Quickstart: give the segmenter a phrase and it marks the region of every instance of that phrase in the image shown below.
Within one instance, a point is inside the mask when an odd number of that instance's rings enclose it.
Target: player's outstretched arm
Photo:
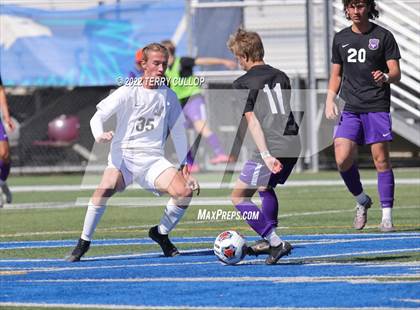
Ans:
[[[222,58],[206,57],[199,57],[195,59],[195,64],[198,65],[223,65],[228,68],[231,69],[236,69],[237,67],[237,63],[231,60]]]
[[[335,102],[335,99],[337,95],[340,88],[341,82],[341,78],[342,68],[340,64],[333,64],[332,66],[330,78],[328,88],[327,98],[326,101],[325,114],[327,119],[334,119],[338,116],[339,112],[337,105]]]

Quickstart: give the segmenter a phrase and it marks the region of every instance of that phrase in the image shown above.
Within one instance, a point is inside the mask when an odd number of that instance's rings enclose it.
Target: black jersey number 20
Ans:
[[[358,63],[356,62],[364,63],[366,60],[366,50],[363,48],[362,48],[358,50],[354,48],[350,48],[349,50],[348,48],[348,53],[347,62],[350,63]]]
[[[273,91],[277,99],[280,111],[280,113],[284,115],[285,114],[285,110],[283,100],[281,87],[279,83],[277,83],[273,89],[270,89],[268,85],[266,83],[264,86],[263,90],[267,95],[271,112],[274,114],[278,114],[278,112],[273,93]]]

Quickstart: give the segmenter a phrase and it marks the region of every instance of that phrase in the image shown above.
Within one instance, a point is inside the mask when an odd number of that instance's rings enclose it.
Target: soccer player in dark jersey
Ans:
[[[264,63],[264,48],[260,36],[256,33],[240,29],[231,36],[227,44],[229,48],[236,57],[246,73],[233,82],[233,88],[238,90],[238,97],[243,99],[245,106],[243,115],[256,147],[251,159],[246,162],[231,194],[232,202],[240,212],[253,230],[265,239],[258,242],[249,249],[248,254],[269,253],[265,264],[274,264],[283,256],[291,253],[292,247],[287,241],[282,241],[276,232],[278,221],[278,200],[274,189],[277,184],[284,184],[289,176],[296,162],[300,152],[300,142],[298,132],[298,127],[290,106],[290,82],[288,76],[283,72]],[[262,201],[261,211],[252,201],[252,197],[257,191]],[[246,218],[245,214],[259,214],[255,219]]]
[[[354,223],[354,229],[363,229],[367,221],[367,211],[373,201],[363,190],[358,169],[355,161],[358,145],[370,145],[373,159],[377,171],[378,183],[378,189],[382,210],[382,221],[379,229],[385,232],[394,230],[392,219],[392,210],[394,198],[394,178],[389,155],[389,143],[392,139],[390,108],[390,84],[399,81],[401,76],[399,65],[400,54],[398,46],[391,32],[368,20],[379,16],[374,0],[343,0],[344,11],[347,18],[352,21],[352,25],[337,33],[334,38],[332,49],[332,66],[325,111],[327,119],[335,119],[338,115],[338,109],[334,99],[340,89],[340,96],[345,102],[344,110],[341,115],[334,136],[335,159],[340,173],[348,189],[353,195],[357,202]]]
[[[197,65],[223,65],[230,69],[236,68],[236,63],[231,60],[221,58],[207,57],[200,57],[196,58],[186,57],[178,57],[175,55],[176,49],[172,41],[165,40],[161,42],[169,50],[169,55],[168,68],[165,74],[169,79],[169,87],[176,93],[178,98],[181,103],[187,121],[186,126],[193,127],[197,133],[202,135],[214,154],[210,161],[211,164],[225,163],[232,160],[226,155],[218,137],[210,128],[207,123],[207,118],[205,114],[205,99],[201,93],[202,91],[197,79],[193,75],[193,67]],[[188,164],[192,172],[197,172],[199,168],[198,164],[194,162],[194,157],[189,151],[187,159]],[[178,81],[186,82],[184,84]]]
[[[6,197],[6,202],[11,203],[12,199],[12,195],[7,185],[6,181],[10,172],[10,159],[8,137],[2,122],[0,120],[0,186],[1,190]],[[15,125],[10,116],[7,102],[6,97],[1,78],[0,75],[0,107],[4,122],[10,131],[12,131],[15,129]],[[3,199],[4,198],[0,197],[0,207],[3,207]]]

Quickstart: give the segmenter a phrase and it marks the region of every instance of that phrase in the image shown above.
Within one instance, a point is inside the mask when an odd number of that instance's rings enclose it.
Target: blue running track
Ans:
[[[249,257],[238,266],[224,266],[218,262],[210,249],[214,239],[209,237],[191,238],[173,238],[174,243],[209,243],[209,249],[184,251],[176,258],[166,258],[157,253],[99,257],[89,257],[78,263],[68,263],[60,259],[0,259],[0,307],[24,305],[34,306],[53,305],[60,307],[68,306],[76,309],[89,306],[102,309],[204,309],[259,308],[275,309],[286,308],[348,308],[352,309],[369,308],[420,308],[420,262],[394,262],[378,263],[380,257],[373,262],[372,256],[395,254],[403,258],[407,252],[420,252],[420,233],[375,234],[293,235],[283,237],[294,245],[292,255],[284,258],[275,266],[264,266],[264,257]],[[75,240],[63,241],[0,242],[0,253],[6,249],[60,247],[74,247]],[[153,243],[148,239],[108,239],[94,241],[92,246],[99,245],[131,244],[135,245]],[[256,238],[248,237],[249,243]],[[345,260],[358,257],[356,261]]]

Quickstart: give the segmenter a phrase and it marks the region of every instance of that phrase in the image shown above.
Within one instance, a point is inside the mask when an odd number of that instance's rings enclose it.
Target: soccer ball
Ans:
[[[229,230],[231,231],[225,231],[218,235],[214,243],[214,252],[218,259],[224,264],[233,265],[241,261],[245,257],[246,253],[246,240],[242,235],[235,231]]]

